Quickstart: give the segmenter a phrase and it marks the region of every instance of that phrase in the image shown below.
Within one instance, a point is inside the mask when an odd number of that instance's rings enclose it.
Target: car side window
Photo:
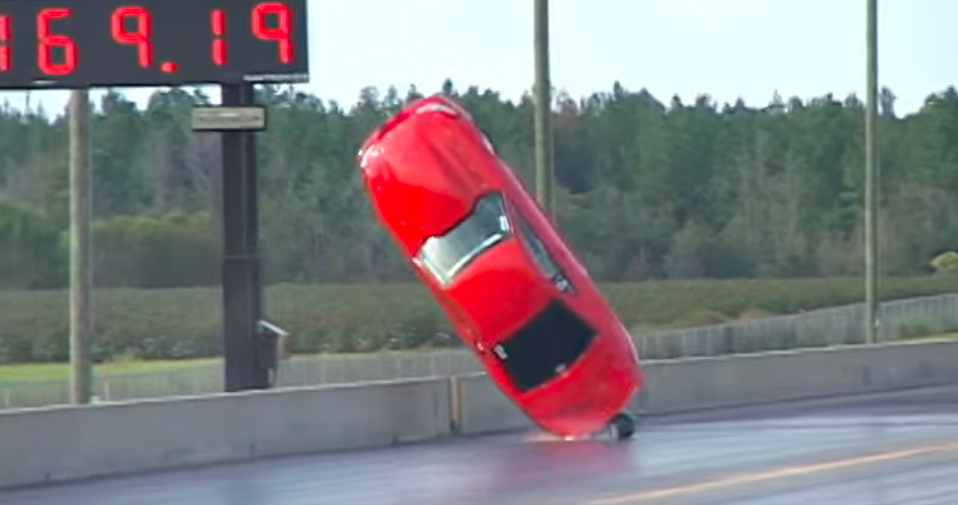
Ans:
[[[488,150],[493,154],[497,154],[495,147],[485,130],[480,128],[481,135],[484,143]]]
[[[570,282],[558,264],[548,250],[542,241],[521,213],[517,209],[516,214],[517,228],[525,243],[529,247],[535,262],[545,277],[555,284],[560,290],[567,291],[571,291],[571,286]]]

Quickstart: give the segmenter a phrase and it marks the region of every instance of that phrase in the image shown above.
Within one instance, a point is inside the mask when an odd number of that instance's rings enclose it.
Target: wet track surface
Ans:
[[[951,505],[958,503],[958,386],[896,393],[652,418],[643,422],[634,440],[623,443],[595,441],[555,441],[536,433],[467,439],[371,451],[292,458],[4,492],[0,491],[2,505],[393,505],[542,504],[619,505],[657,503],[708,505],[726,504]]]

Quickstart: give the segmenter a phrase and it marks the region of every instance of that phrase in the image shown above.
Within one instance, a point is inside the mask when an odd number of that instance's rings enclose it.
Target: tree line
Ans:
[[[768,105],[719,104],[704,94],[687,103],[675,96],[663,102],[645,90],[629,91],[616,82],[611,89],[578,99],[557,91],[554,107],[556,222],[597,279],[605,281],[687,278],[855,276],[863,271],[864,103],[856,97],[827,95],[807,100],[774,96]],[[196,88],[174,88],[155,91],[143,109],[114,90],[91,106],[95,279],[98,286],[164,287],[219,283],[220,148],[218,135],[190,131],[190,108],[212,100]],[[269,130],[259,134],[260,224],[265,258],[264,279],[270,283],[336,283],[385,282],[414,279],[384,232],[373,219],[354,159],[360,143],[383,119],[423,93],[412,87],[407,90],[363,88],[356,103],[347,106],[284,86],[262,86],[257,100],[269,110]],[[920,112],[899,117],[892,90],[881,89],[879,118],[881,267],[886,275],[913,275],[929,271],[932,259],[958,243],[958,92],[950,88],[928,96]],[[0,289],[59,288],[67,283],[68,149],[66,118],[40,109],[24,111],[5,105],[0,110]],[[460,101],[484,128],[502,156],[533,189],[533,102],[529,94],[516,101],[505,100],[495,91],[471,86],[461,91],[448,79],[439,89]]]

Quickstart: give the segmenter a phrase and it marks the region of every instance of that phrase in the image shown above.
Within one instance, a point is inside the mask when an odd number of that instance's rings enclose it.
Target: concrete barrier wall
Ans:
[[[958,341],[947,340],[797,351],[774,352],[759,354],[645,362],[644,367],[647,377],[647,384],[632,403],[630,410],[641,415],[653,415],[714,408],[752,405],[762,403],[874,392],[958,382]],[[461,430],[463,434],[485,434],[534,426],[515,405],[504,396],[483,373],[459,378],[461,393]]]
[[[153,401],[30,409],[0,413],[0,487],[58,481],[201,464],[320,451],[385,446],[399,442],[432,438],[449,433],[449,380],[418,380],[413,381],[318,388],[303,388]]]
[[[453,388],[458,387],[461,404],[458,416],[461,420],[459,424],[459,433],[464,435],[487,434],[529,428],[534,426],[528,417],[509,399],[500,390],[485,374],[472,374],[467,376],[453,378]]]
[[[760,403],[815,398],[847,394],[856,394],[958,382],[958,342],[950,340],[798,351],[656,362],[647,364],[648,382],[642,393],[636,397],[631,409],[641,413],[656,414],[724,407],[741,406]]]
[[[406,441],[433,439],[455,433],[472,435],[532,428],[530,420],[490,382],[483,373],[458,378],[369,383],[344,386],[313,387],[113,404],[0,411],[0,487],[56,481],[271,456],[385,446]],[[954,383],[958,383],[958,341],[943,341],[653,362],[645,363],[649,383],[631,406],[640,414],[656,414]]]

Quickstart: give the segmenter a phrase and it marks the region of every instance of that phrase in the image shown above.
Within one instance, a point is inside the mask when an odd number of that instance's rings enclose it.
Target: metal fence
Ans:
[[[748,353],[776,350],[862,344],[864,304],[855,304],[788,315],[700,327],[640,333],[634,335],[640,355],[645,360],[662,360],[690,357]],[[468,350],[416,351],[347,355],[301,356],[284,361],[277,377],[277,387],[304,385],[349,383],[376,380],[449,375],[480,371],[481,367]],[[94,386],[98,399],[104,401],[205,394],[222,391],[222,372],[220,364],[209,364],[154,372],[114,374],[95,377]],[[885,342],[958,331],[958,293],[885,302],[880,305],[878,339]],[[68,381],[20,381],[0,383],[0,409],[67,403],[69,396]]]
[[[787,315],[692,328],[650,332],[637,334],[636,339],[640,354],[644,359],[672,359],[681,357],[710,356],[803,348],[864,344],[864,304],[859,303]],[[958,330],[958,293],[890,301],[880,304],[878,316],[879,322],[878,341],[883,342],[933,335]]]

